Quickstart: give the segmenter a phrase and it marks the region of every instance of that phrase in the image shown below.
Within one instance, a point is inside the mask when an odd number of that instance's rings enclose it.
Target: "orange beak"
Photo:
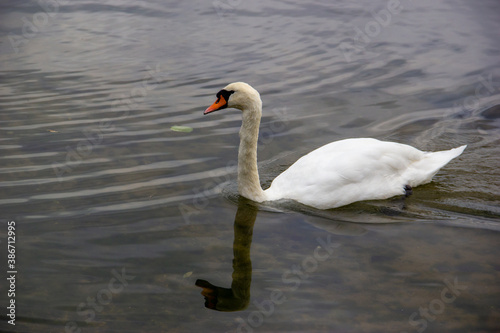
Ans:
[[[204,115],[224,108],[227,107],[227,102],[223,96],[221,94],[220,97],[209,107],[204,111]]]

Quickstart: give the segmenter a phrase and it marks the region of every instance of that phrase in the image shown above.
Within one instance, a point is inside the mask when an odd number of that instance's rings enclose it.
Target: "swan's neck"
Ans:
[[[262,102],[260,101],[255,101],[242,112],[243,116],[242,124],[239,135],[240,135],[240,143],[238,155],[238,190],[239,194],[249,199],[259,202],[265,201],[265,194],[261,187],[259,177],[257,163],[257,149],[259,129],[262,111]]]

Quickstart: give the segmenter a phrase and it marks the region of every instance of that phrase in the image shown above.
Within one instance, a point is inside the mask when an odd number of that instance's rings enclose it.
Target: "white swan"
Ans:
[[[274,179],[268,190],[263,190],[260,184],[257,163],[257,147],[259,128],[262,112],[262,103],[259,93],[247,83],[237,82],[228,85],[217,93],[217,101],[205,110],[204,114],[227,108],[236,108],[242,110],[242,125],[239,133],[240,141],[238,156],[238,191],[240,195],[257,202],[271,201],[282,199],[291,199],[312,207],[323,209],[335,208],[358,201],[390,198],[397,195],[411,194],[412,187],[430,182],[433,176],[445,165],[464,151],[465,145],[451,150],[435,152],[424,152],[407,145],[368,138],[345,139],[327,144],[305,155]]]

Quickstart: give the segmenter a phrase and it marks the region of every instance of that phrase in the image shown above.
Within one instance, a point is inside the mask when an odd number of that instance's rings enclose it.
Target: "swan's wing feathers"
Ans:
[[[399,179],[409,165],[420,158],[423,153],[413,147],[392,143],[383,142],[373,139],[349,139],[331,143],[315,150],[301,158],[273,181],[269,193],[274,195],[292,199],[320,208],[341,206],[355,201],[379,198],[385,198],[404,193],[404,186]]]
[[[284,198],[293,199],[308,205],[322,209],[339,207],[356,201],[382,199],[386,199],[393,196],[405,194],[405,185],[415,186],[429,182],[438,170],[463,152],[465,146],[446,151],[427,153],[407,145],[370,139],[361,138],[343,140],[331,143],[319,148],[304,156],[274,180],[267,192],[270,198]]]

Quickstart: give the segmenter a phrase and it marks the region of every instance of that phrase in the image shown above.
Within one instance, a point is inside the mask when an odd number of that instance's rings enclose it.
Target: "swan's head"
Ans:
[[[256,90],[248,84],[243,82],[236,82],[228,85],[217,93],[217,100],[208,108],[204,112],[205,115],[212,112],[227,108],[234,108],[242,110],[255,109],[261,110],[262,104],[260,96],[257,90]]]

